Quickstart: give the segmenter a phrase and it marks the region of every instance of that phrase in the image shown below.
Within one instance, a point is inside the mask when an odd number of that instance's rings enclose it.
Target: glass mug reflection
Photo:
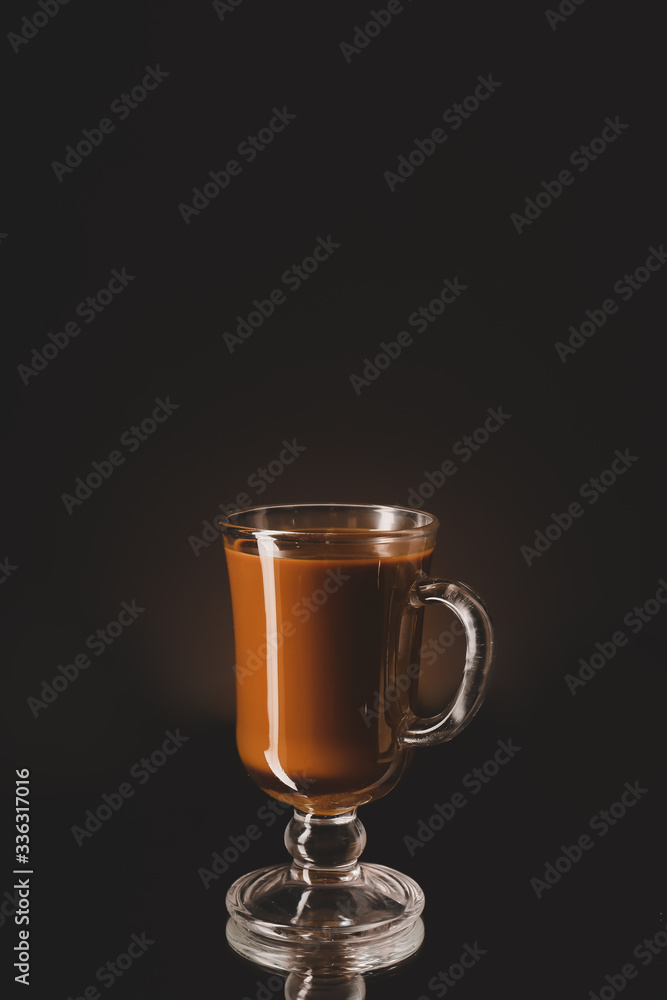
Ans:
[[[481,704],[492,658],[492,632],[488,615],[480,599],[467,586],[428,577],[438,521],[424,512],[388,506],[321,504],[253,508],[232,513],[221,521],[232,597],[237,665],[237,747],[250,777],[269,795],[296,809],[284,836],[293,864],[264,869],[238,879],[228,892],[228,937],[233,947],[255,961],[269,950],[275,964],[323,942],[344,948],[351,971],[379,968],[413,954],[424,934],[419,915],[425,904],[422,889],[411,879],[386,867],[358,862],[367,838],[355,809],[388,793],[401,777],[413,747],[449,741],[469,722]],[[414,710],[417,679],[407,667],[418,662],[424,607],[429,604],[443,604],[458,616],[466,632],[467,648],[463,679],[450,707],[431,719],[418,718]],[[391,688],[396,698],[376,697]]]

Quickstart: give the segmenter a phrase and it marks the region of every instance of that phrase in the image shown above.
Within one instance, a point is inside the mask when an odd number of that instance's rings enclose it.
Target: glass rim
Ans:
[[[378,540],[383,539],[397,539],[415,537],[424,537],[437,531],[439,527],[439,520],[435,515],[411,508],[397,505],[334,502],[330,503],[311,503],[304,502],[291,504],[256,505],[251,507],[240,508],[217,519],[217,524],[223,534],[227,528],[239,536],[252,537],[259,535],[281,538],[294,538],[320,540],[324,538],[332,538],[359,541],[363,538]],[[400,514],[423,521],[404,528],[371,527],[365,528],[333,527],[293,527],[283,528],[259,527],[255,525],[239,523],[240,518],[260,512],[312,510],[317,508],[362,511],[390,512],[395,515]]]

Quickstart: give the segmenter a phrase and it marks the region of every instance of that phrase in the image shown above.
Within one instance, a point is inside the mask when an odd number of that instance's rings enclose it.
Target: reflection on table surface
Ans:
[[[364,1000],[366,993],[365,983],[362,976],[358,974],[335,976],[329,976],[308,972],[293,972],[288,976],[284,989],[285,1000],[327,1000]]]

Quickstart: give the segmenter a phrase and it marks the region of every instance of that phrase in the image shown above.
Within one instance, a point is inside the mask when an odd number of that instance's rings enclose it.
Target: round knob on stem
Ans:
[[[285,833],[285,844],[293,859],[292,871],[298,877],[316,881],[319,876],[329,881],[344,881],[359,877],[358,861],[366,843],[365,829],[356,814],[356,810],[333,816],[319,816],[303,813],[295,809],[294,816],[288,824]]]

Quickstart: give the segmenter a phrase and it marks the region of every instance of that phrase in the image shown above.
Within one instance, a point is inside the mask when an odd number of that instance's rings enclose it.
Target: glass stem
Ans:
[[[364,827],[358,818],[355,810],[332,816],[321,816],[303,813],[295,808],[294,816],[288,824],[285,833],[285,844],[292,858],[291,872],[294,877],[306,882],[345,882],[358,878],[360,873],[359,858],[366,844],[366,835]]]

